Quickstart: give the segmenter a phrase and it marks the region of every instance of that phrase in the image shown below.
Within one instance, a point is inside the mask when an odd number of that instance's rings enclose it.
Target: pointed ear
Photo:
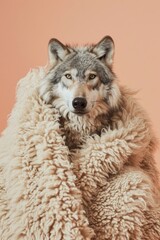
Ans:
[[[59,41],[60,40],[55,39],[51,39],[49,42],[48,46],[49,58],[49,62],[53,67],[59,60],[62,61],[63,61],[64,58],[69,52],[68,48]]]
[[[106,64],[110,66],[112,66],[114,53],[114,43],[113,39],[109,36],[105,36],[99,43],[95,45],[92,51],[96,54],[99,59],[104,60],[105,60]]]

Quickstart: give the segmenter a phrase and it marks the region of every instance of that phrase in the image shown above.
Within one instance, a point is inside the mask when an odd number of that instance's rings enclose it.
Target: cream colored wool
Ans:
[[[62,119],[63,115],[56,108],[43,102],[39,95],[38,89],[45,74],[45,70],[41,68],[36,70],[32,70],[19,84],[16,104],[9,120],[8,126],[0,140],[0,168],[1,172],[0,179],[0,240],[15,240],[19,239],[34,240],[61,240],[84,239],[107,240],[160,240],[160,193],[158,179],[158,175],[153,157],[156,141],[148,119],[130,92],[121,87],[120,89],[122,97],[121,108],[118,113],[113,112],[110,118],[110,127],[104,129],[101,135],[96,134],[90,136],[90,129],[93,133],[100,125],[99,121],[73,116],[69,121]],[[83,143],[81,148],[72,150],[72,143]]]
[[[57,240],[66,239],[64,240],[75,239],[79,240],[86,239],[90,240],[94,233],[88,226],[88,221],[83,210],[81,194],[75,185],[75,175],[73,174],[72,167],[68,159],[69,150],[64,143],[58,121],[59,116],[58,112],[49,105],[45,105],[39,97],[37,89],[39,82],[45,73],[43,69],[30,71],[27,76],[21,80],[19,84],[16,104],[9,120],[8,127],[3,133],[0,144],[0,168],[1,172],[0,179],[0,240],[17,240],[21,239],[32,240]]]

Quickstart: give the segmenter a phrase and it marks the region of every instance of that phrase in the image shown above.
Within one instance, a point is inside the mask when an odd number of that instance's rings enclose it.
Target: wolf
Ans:
[[[49,64],[48,71],[39,89],[39,94],[46,104],[50,104],[59,111],[61,128],[64,136],[65,142],[70,152],[70,157],[77,179],[77,185],[81,190],[87,217],[88,217],[90,225],[94,230],[96,234],[96,239],[117,239],[121,240],[138,239],[160,239],[160,208],[159,204],[160,196],[160,190],[158,177],[158,173],[153,155],[156,148],[157,142],[156,138],[152,129],[151,123],[146,113],[137,102],[132,91],[120,85],[118,80],[113,70],[113,61],[115,49],[115,45],[113,40],[110,36],[106,36],[96,44],[81,46],[65,45],[56,39],[51,39],[48,46],[49,52]]]
[[[65,122],[66,128],[66,132],[68,128],[69,138],[67,142],[72,149],[73,147],[73,141],[77,148],[82,142],[82,138],[84,138],[86,134],[91,135],[96,132],[101,131],[106,125],[107,117],[104,115],[110,115],[119,105],[120,101],[120,91],[116,82],[116,77],[112,69],[112,63],[114,51],[114,44],[111,37],[107,36],[98,43],[95,47],[91,45],[92,46],[77,47],[65,46],[56,39],[51,39],[49,43],[49,53],[51,69],[49,71],[40,89],[40,94],[47,103],[51,103],[54,107],[59,109],[61,116],[70,121]]]

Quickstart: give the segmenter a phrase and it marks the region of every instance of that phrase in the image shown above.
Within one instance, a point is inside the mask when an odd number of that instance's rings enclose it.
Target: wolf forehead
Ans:
[[[55,73],[63,74],[63,73],[67,71],[71,71],[72,69],[76,69],[77,75],[77,77],[84,78],[87,70],[93,71],[102,75],[106,75],[109,70],[108,68],[104,69],[103,65],[100,63],[92,53],[82,51],[78,51],[68,55],[55,69]]]
[[[88,69],[95,70],[95,72],[98,65],[98,62],[96,60],[96,56],[91,53],[87,51],[80,50],[75,52],[70,57],[66,63],[66,65],[68,61],[68,66],[71,70],[73,68],[78,70],[79,74],[81,72],[85,72]]]
[[[96,73],[102,82],[107,83],[109,79],[112,80],[115,76],[112,70],[112,62],[114,51],[114,43],[111,37],[107,36],[101,40],[98,44],[94,45],[86,45],[81,47],[77,46],[65,45],[56,39],[51,39],[49,43],[49,59],[51,67],[49,73],[53,76],[52,79],[53,83],[59,82],[60,78],[64,75],[66,71],[71,71],[72,69],[76,69],[76,73],[79,79],[84,79],[87,71],[91,71]]]

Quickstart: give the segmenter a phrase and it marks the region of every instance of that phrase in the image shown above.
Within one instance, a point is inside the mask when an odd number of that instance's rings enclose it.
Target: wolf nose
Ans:
[[[84,110],[87,105],[87,103],[86,99],[81,97],[78,97],[74,99],[72,103],[73,107],[77,110]]]

